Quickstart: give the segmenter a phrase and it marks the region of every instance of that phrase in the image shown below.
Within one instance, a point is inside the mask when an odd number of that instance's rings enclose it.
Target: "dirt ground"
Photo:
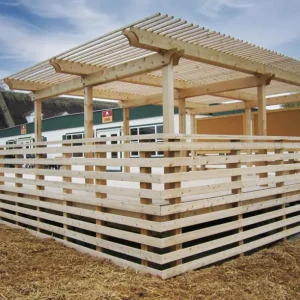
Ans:
[[[215,299],[257,299],[261,300],[300,299],[300,240],[286,242],[274,247],[260,251],[253,255],[229,261],[221,265],[190,272],[172,279],[164,281],[158,278],[148,275],[137,274],[134,270],[118,267],[107,261],[98,259],[66,247],[54,241],[36,238],[24,230],[12,229],[0,224],[0,299],[37,299],[41,300],[86,299],[90,300],[99,299],[120,299],[124,300],[147,299],[191,299],[198,300]]]

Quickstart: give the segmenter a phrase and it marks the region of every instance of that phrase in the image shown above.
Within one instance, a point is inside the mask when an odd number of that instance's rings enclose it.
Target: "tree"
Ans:
[[[280,106],[283,108],[287,108],[300,107],[300,101],[296,102],[295,102],[283,104]],[[293,92],[290,94],[297,94],[300,92]]]
[[[300,102],[292,102],[294,103],[290,103],[282,104],[281,107],[286,108],[300,107]]]
[[[0,83],[0,91],[4,91],[5,90],[4,85]]]

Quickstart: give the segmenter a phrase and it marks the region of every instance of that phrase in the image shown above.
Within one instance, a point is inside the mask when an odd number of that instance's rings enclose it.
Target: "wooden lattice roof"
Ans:
[[[178,65],[174,66],[174,89],[182,90],[196,86],[224,82],[237,79],[247,78],[251,75],[269,74],[273,79],[266,89],[267,95],[298,91],[300,84],[300,61],[211,30],[187,22],[167,15],[156,14],[128,25],[83,44],[42,62],[7,77],[3,80],[13,89],[27,90],[35,92],[65,82],[78,79],[78,77],[108,69],[139,59],[153,56],[155,53],[172,49],[183,50]],[[125,101],[139,99],[146,96],[157,95],[161,93],[162,72],[160,68],[148,72],[115,80],[109,80],[99,85],[94,85],[94,96],[104,98]],[[255,100],[256,94],[256,88],[252,87],[233,92],[221,93],[207,93],[212,95],[208,97],[203,95],[191,98],[193,101],[205,103],[218,103],[230,99]],[[82,91],[78,90],[65,93],[68,94],[82,95]]]

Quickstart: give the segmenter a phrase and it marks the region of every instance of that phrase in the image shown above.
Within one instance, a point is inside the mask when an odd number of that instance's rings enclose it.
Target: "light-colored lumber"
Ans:
[[[151,190],[152,188],[152,184],[150,183],[140,181],[140,189],[147,190]],[[140,199],[140,203],[146,205],[152,205],[152,198],[142,197]],[[140,169],[140,173],[142,174],[146,173],[147,174],[151,174],[153,170],[149,167],[141,167]],[[151,152],[140,152],[140,158],[143,159],[147,159],[151,157]],[[148,245],[141,244],[141,249],[148,252],[152,251],[152,248],[147,246]],[[153,218],[147,214],[141,214],[141,219],[146,220],[150,220]],[[143,229],[142,228],[140,232],[142,236],[144,235],[149,236],[151,233],[147,230]],[[141,263],[142,265],[149,266],[149,264],[148,260],[141,259]]]
[[[265,85],[261,85],[257,87],[258,107],[258,135],[263,136],[267,135],[267,123],[266,104],[266,89]]]
[[[154,51],[161,51],[161,49],[169,50],[174,49],[183,50],[184,52],[182,56],[185,58],[210,64],[233,70],[255,75],[258,74],[274,74],[274,79],[281,82],[300,86],[300,75],[267,65],[240,57],[234,56],[217,50],[194,44],[188,43],[152,32],[146,30],[132,27],[130,30],[124,30],[124,33],[127,37],[133,46],[151,50]]]
[[[241,253],[244,253],[253,249],[255,249],[289,236],[295,234],[300,231],[300,226],[297,226],[286,231],[277,233],[267,237],[233,248],[208,256],[198,260],[192,261],[181,266],[174,267],[163,272],[162,278],[165,279],[181,274],[187,271],[203,267],[218,261],[235,256]]]
[[[95,86],[113,81],[140,74],[156,70],[164,66],[169,64],[171,59],[174,54],[174,51],[169,51],[159,54],[155,54],[127,62],[86,75],[84,78],[79,77],[63,82],[55,84],[47,88],[34,92],[32,95],[33,100],[41,100],[60,95],[65,94],[82,89],[87,86]]]
[[[175,133],[174,130],[174,94],[173,89],[174,91],[173,76],[173,62],[171,61],[172,62],[162,68],[162,85],[163,93],[162,91],[163,105],[163,132],[166,133]]]
[[[85,138],[93,138],[94,133],[93,128],[93,90],[92,86],[88,86],[84,88],[84,130]],[[94,183],[94,179],[92,178],[86,178],[85,181],[86,184],[92,184]],[[93,153],[86,152],[84,155],[87,158],[91,158],[93,157]],[[91,171],[93,170],[93,166],[85,166],[85,171]],[[87,143],[88,145],[91,143]]]
[[[125,136],[129,136],[130,134],[130,108],[125,108],[124,106],[123,111],[123,135]],[[125,166],[123,170],[124,170],[125,173],[129,173],[130,172],[130,168],[129,166]],[[124,152],[124,158],[130,158],[130,152]],[[128,143],[130,141],[124,141],[124,143]]]

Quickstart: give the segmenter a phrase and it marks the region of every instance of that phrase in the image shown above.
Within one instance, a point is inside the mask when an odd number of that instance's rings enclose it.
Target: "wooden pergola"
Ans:
[[[299,91],[300,81],[300,62],[294,59],[202,27],[188,23],[180,19],[158,13],[102,36],[5,78],[4,82],[12,89],[31,91],[32,99],[35,103],[36,119],[36,139],[41,140],[41,101],[61,94],[84,96],[85,108],[85,138],[92,137],[92,97],[117,100],[124,109],[124,126],[125,134],[129,133],[128,124],[129,108],[151,104],[163,105],[164,133],[174,133],[174,106],[179,107],[180,123],[180,133],[185,133],[185,115],[187,111],[192,117],[190,122],[195,123],[194,115],[240,109],[245,109],[245,115],[250,116],[251,107],[258,107],[259,115],[259,135],[266,135],[266,106],[291,102],[299,100],[299,94],[269,98],[267,97],[285,93],[293,93]],[[236,99],[239,103],[221,104]]]
[[[300,137],[267,136],[266,106],[300,101],[300,61],[276,53],[166,15],[156,14],[93,40],[4,79],[10,88],[30,91],[35,105],[35,129],[36,141],[29,144],[0,145],[0,223],[21,227],[44,237],[53,237],[66,245],[134,269],[167,278],[251,251],[300,232]],[[64,94],[84,96],[84,117],[85,139],[63,140],[41,142],[42,128],[41,109],[43,100]],[[245,109],[245,135],[198,135],[195,115],[233,110]],[[123,109],[123,136],[93,137],[92,97],[118,100]],[[163,134],[129,135],[129,108],[150,104],[163,105]],[[251,135],[251,110],[258,106],[258,136]],[[174,132],[174,107],[179,107],[179,134]],[[186,112],[191,115],[192,134],[186,134]],[[110,166],[120,167],[121,172],[108,172]],[[111,157],[112,152],[120,152],[120,157]],[[63,166],[58,170],[49,169],[53,165]],[[83,153],[82,158],[75,157],[73,153]],[[133,152],[139,153],[139,158],[129,155]],[[152,153],[164,153],[157,158]],[[25,168],[26,164],[33,165],[32,169]],[[225,103],[234,99],[237,103]]]

